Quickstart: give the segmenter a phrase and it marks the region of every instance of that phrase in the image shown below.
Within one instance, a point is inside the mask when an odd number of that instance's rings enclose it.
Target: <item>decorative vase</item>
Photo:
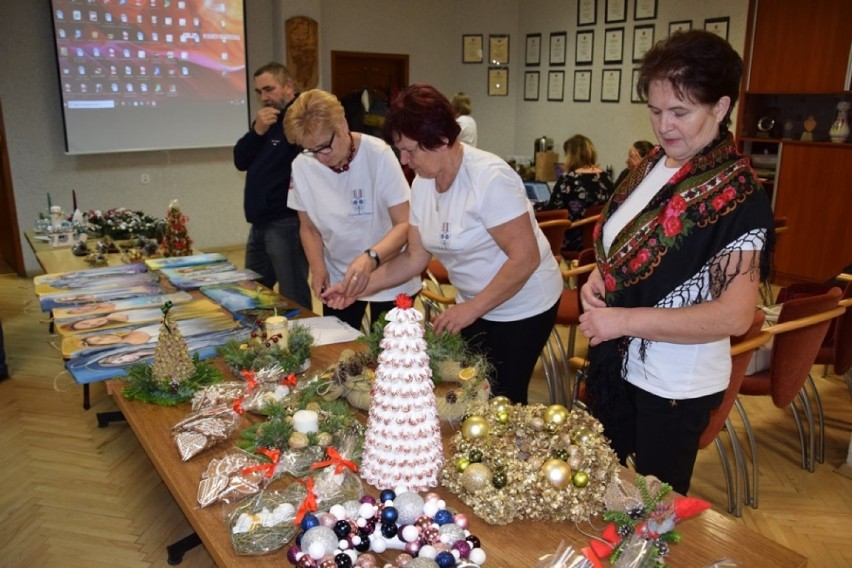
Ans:
[[[829,131],[829,134],[832,142],[839,143],[845,142],[848,138],[850,133],[850,129],[847,118],[847,114],[850,108],[850,103],[845,101],[836,104],[837,115]]]

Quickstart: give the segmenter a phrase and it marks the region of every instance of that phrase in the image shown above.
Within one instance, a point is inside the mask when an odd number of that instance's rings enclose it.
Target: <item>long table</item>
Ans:
[[[279,567],[288,565],[285,550],[262,556],[239,556],[234,553],[227,530],[223,523],[220,505],[199,508],[196,499],[198,484],[202,472],[213,457],[219,457],[231,450],[227,444],[207,451],[187,462],[181,461],[169,429],[189,412],[189,406],[164,407],[127,400],[121,394],[122,381],[112,380],[108,382],[109,391],[152,462],[197,534],[189,539],[191,543],[197,537],[219,567]],[[683,541],[672,546],[667,562],[672,566],[703,567],[725,558],[734,560],[737,566],[771,566],[778,568],[807,567],[807,558],[745,527],[742,522],[708,509],[698,517],[683,522],[677,526]],[[593,521],[597,529],[586,523],[578,527],[568,522],[532,522],[520,521],[504,526],[489,525],[475,516],[470,508],[445,489],[437,488],[436,492],[446,500],[450,509],[467,514],[471,520],[470,531],[481,539],[482,545],[488,556],[485,567],[514,567],[533,566],[537,558],[544,554],[555,552],[563,540],[576,549],[587,546],[590,538],[579,531],[597,535],[604,524],[600,519]],[[364,348],[360,344],[345,343],[315,348],[311,354],[312,367],[308,374],[324,368],[336,361],[341,350]],[[244,414],[242,428],[258,419]],[[451,432],[445,424],[445,440]]]

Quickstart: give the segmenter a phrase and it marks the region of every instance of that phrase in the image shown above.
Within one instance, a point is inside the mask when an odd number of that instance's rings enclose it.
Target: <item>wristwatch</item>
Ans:
[[[376,267],[377,268],[380,266],[381,262],[380,258],[378,254],[374,249],[370,248],[365,250],[364,253],[368,255],[371,259],[375,261]]]

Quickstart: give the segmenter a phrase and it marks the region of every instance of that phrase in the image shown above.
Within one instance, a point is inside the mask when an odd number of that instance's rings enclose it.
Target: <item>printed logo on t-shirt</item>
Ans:
[[[367,200],[364,196],[364,189],[353,189],[350,202],[352,207],[350,216],[370,215],[372,213],[370,209]]]

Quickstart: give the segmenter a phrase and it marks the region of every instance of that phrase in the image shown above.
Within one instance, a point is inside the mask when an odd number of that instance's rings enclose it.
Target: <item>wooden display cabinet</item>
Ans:
[[[744,85],[738,110],[737,139],[741,151],[765,162],[754,166],[771,195],[775,217],[786,217],[789,229],[779,237],[775,258],[775,281],[782,285],[798,281],[826,281],[852,262],[852,140],[832,144],[828,135],[839,101],[852,101],[852,26],[848,25],[851,4],[846,0],[751,0],[746,41],[746,65]],[[811,116],[816,123],[811,140],[802,140],[805,120]]]

